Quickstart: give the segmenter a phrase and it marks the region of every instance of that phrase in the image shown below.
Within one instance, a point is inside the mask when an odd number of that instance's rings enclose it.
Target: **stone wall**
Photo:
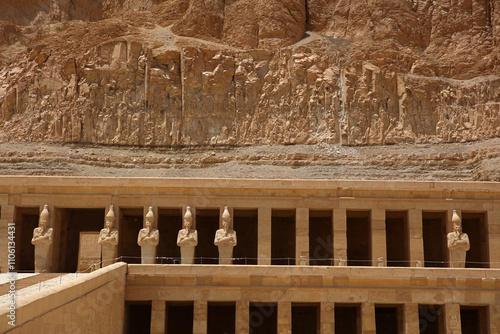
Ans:
[[[123,263],[118,263],[107,267],[46,290],[41,291],[17,300],[16,305],[16,326],[12,327],[6,320],[0,322],[0,332],[5,333],[83,333],[89,332],[102,333],[123,333],[124,318],[123,320],[127,265]],[[8,319],[7,303],[1,307],[1,319]]]

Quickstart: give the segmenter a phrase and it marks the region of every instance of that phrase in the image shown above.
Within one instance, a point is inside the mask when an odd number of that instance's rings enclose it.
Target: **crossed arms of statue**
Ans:
[[[105,228],[101,230],[98,241],[99,244],[110,244],[114,246],[118,245],[118,232],[116,229],[110,230]]]
[[[462,233],[459,235],[453,232],[452,232],[448,234],[447,239],[448,248],[451,250],[459,249],[459,248],[464,250],[467,251],[470,249],[470,244],[468,236],[466,233]]]
[[[192,246],[197,246],[198,242],[197,230],[190,230],[187,233],[185,229],[183,229],[179,231],[177,241],[177,245],[179,246],[183,246],[187,245]]]
[[[226,232],[224,229],[220,229],[216,231],[214,242],[216,246],[227,244],[229,244],[233,246],[236,246],[237,242],[236,232],[234,230]]]
[[[33,233],[33,237],[31,241],[33,245],[42,244],[51,244],[52,242],[52,233],[53,229],[52,228],[48,228],[44,230],[42,228],[38,227],[34,229]]]
[[[151,244],[153,246],[157,246],[159,242],[159,232],[157,229],[151,230],[149,230],[145,228],[144,228],[140,230],[138,237],[138,241],[137,241],[139,246],[142,246],[147,243]]]

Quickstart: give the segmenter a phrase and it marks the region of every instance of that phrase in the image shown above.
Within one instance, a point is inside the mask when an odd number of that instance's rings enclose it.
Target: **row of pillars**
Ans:
[[[371,233],[371,253],[373,266],[387,265],[386,230],[386,209],[371,209],[371,231],[366,231],[366,233]],[[409,260],[412,267],[423,266],[424,260],[424,246],[422,220],[422,210],[413,209],[408,211],[409,247]],[[333,256],[336,266],[345,264],[340,262],[347,261],[347,210],[343,208],[333,209],[333,227],[334,245]],[[271,265],[271,221],[272,209],[263,208],[258,211],[259,227],[258,264],[265,265]],[[309,252],[309,208],[296,208],[296,263],[300,265],[300,257]],[[490,230],[490,244],[492,245],[500,241],[500,234],[492,234]],[[447,216],[447,232],[452,231],[451,221],[453,210],[449,210]],[[493,222],[500,217],[494,217],[495,211],[488,211],[487,222]],[[492,253],[490,257],[490,261],[500,261],[500,253]],[[491,264],[491,268],[499,267],[500,263]],[[381,257],[383,259],[383,263],[378,262]],[[456,210],[460,216],[462,211]],[[446,234],[441,237],[446,239]]]
[[[421,322],[419,316],[419,304],[402,304],[402,316],[403,332],[407,334],[419,334]],[[445,304],[443,308],[444,312],[442,319],[444,323],[444,332],[452,334],[458,334],[462,333],[459,304]],[[324,334],[334,334],[335,330],[335,303],[331,302],[321,302],[319,313],[320,320],[319,329],[319,333]],[[363,334],[376,334],[376,327],[375,304],[371,302],[365,302],[360,304],[360,329]],[[292,327],[292,302],[288,301],[279,301],[277,304],[277,333],[282,334],[286,334],[291,333]],[[150,329],[152,334],[165,334],[166,301],[152,300],[151,325]],[[247,301],[237,301],[235,311],[235,333],[242,334],[250,334],[250,318],[249,309],[250,303]],[[193,324],[193,334],[207,334],[207,329],[208,305],[207,301],[194,301]],[[498,311],[492,306],[489,311],[492,316],[487,316],[485,320],[490,317],[491,326],[485,326],[493,333],[499,333],[500,327],[495,324],[497,317],[493,314]]]
[[[422,218],[422,209],[409,209],[408,214],[409,244],[409,261],[413,267],[418,266],[424,263],[424,256]],[[371,212],[371,231],[366,231],[371,234],[371,248],[372,265],[376,266],[381,264],[378,259],[383,258],[386,262],[386,233],[385,229],[386,209],[373,208]],[[259,265],[271,265],[271,232],[272,208],[262,208],[258,208],[258,244],[257,248]],[[343,265],[339,259],[347,260],[347,210],[343,208],[335,208],[333,212],[333,242],[334,248],[332,256],[335,260],[334,265]],[[296,239],[296,264],[301,264],[301,257],[309,252],[309,208],[296,208],[296,229],[295,233]],[[495,245],[500,243],[500,211],[486,211],[486,218],[488,223],[489,245]],[[1,227],[6,228],[8,222],[13,222],[15,207],[10,205],[2,206]],[[489,247],[490,268],[500,268],[500,249],[496,247]],[[451,231],[451,218],[453,211],[448,209],[448,222],[447,231]],[[50,214],[49,226],[53,226],[54,215]],[[49,205],[49,211],[54,212],[54,207]],[[2,253],[2,258],[8,254]],[[460,216],[461,211],[457,210]]]

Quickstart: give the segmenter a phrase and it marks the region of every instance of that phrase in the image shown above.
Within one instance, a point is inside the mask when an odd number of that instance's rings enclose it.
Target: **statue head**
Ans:
[[[227,206],[225,206],[224,209],[222,216],[222,228],[225,230],[229,229],[231,222],[231,217]]]
[[[187,229],[191,229],[190,228],[192,224],[193,218],[190,207],[191,206],[187,206],[186,211],[184,215],[183,222],[183,227]]]
[[[43,228],[44,228],[48,225],[49,213],[48,209],[48,205],[44,205],[44,208],[40,214],[39,222],[39,226]]]
[[[461,219],[456,210],[453,210],[452,221],[453,232],[460,233],[462,232]]]
[[[149,228],[153,228],[153,226],[155,219],[153,211],[153,207],[151,206],[150,205],[148,212],[145,217],[144,226],[145,227]]]
[[[115,219],[115,217],[113,209],[113,205],[110,205],[110,208],[105,218],[105,227],[110,229],[113,227]]]

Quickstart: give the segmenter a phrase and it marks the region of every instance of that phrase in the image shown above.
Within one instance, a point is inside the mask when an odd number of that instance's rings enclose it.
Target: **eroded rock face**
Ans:
[[[183,0],[129,2],[98,2],[84,21],[79,21],[60,0],[39,5],[43,13],[14,19],[5,14],[0,29],[6,32],[0,42],[2,68],[0,74],[0,141],[44,141],[163,146],[334,143],[349,145],[413,142],[457,142],[500,136],[500,65],[498,55],[500,36],[500,8],[496,2],[463,0],[451,6],[449,1],[408,1],[288,0],[284,1],[250,0],[215,1]],[[47,16],[43,22],[35,17]],[[82,0],[77,5],[87,4]]]

